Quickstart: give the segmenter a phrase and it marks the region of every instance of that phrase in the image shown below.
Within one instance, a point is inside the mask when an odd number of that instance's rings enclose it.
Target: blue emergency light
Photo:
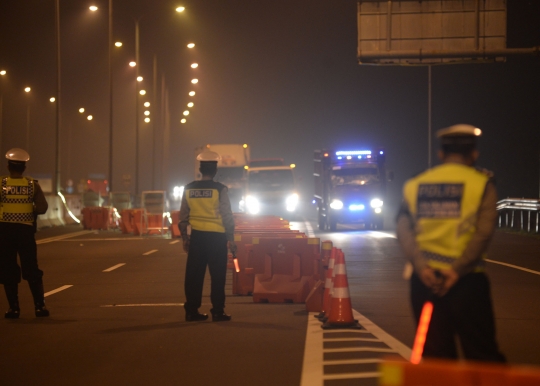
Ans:
[[[373,153],[369,150],[354,150],[352,151],[337,151],[336,153],[336,157],[337,155],[339,159],[339,156],[351,156],[366,155],[370,155]]]

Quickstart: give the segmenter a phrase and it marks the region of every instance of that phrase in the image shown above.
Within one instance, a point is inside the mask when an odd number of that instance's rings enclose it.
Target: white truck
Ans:
[[[206,149],[210,150],[219,154],[222,158],[218,162],[218,171],[215,180],[222,183],[227,186],[231,203],[232,210],[236,213],[239,209],[239,205],[245,184],[246,172],[250,159],[250,150],[247,144],[209,144],[195,149],[195,157]],[[195,179],[200,181],[201,175],[199,170],[200,162],[195,160]]]

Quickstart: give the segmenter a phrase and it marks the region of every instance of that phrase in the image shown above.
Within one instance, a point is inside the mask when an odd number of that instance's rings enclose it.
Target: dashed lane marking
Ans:
[[[73,286],[74,285],[65,285],[63,286],[48,292],[44,294],[44,297],[46,297],[62,291],[67,289]]]
[[[103,272],[110,272],[125,265],[127,263],[120,263],[102,271]]]
[[[152,254],[158,251],[159,250],[153,250],[143,253],[143,255],[146,255],[144,256]]]
[[[169,243],[170,244],[175,244],[180,242],[180,240],[176,240]]]
[[[94,232],[92,231],[82,231],[78,232],[75,232],[59,236],[52,237],[39,240],[36,241],[36,244],[43,244],[61,240],[65,239],[79,236],[89,234]]]

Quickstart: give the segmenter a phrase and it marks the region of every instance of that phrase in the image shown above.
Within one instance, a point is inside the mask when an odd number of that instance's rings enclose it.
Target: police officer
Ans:
[[[196,156],[200,163],[201,180],[192,182],[185,187],[184,193],[181,203],[179,228],[182,234],[184,251],[188,253],[185,277],[185,291],[186,301],[184,305],[186,316],[186,321],[202,321],[207,319],[209,315],[199,313],[198,309],[201,305],[203,285],[206,269],[208,265],[211,278],[212,321],[217,322],[231,320],[231,316],[224,313],[225,301],[225,287],[227,263],[227,242],[232,253],[236,252],[236,245],[234,241],[234,221],[226,186],[213,180],[217,172],[217,163],[220,158],[219,154],[207,150]],[[191,235],[188,234],[188,225],[191,225]]]
[[[29,154],[23,149],[15,148],[7,152],[9,176],[1,177],[2,192],[0,200],[1,204],[0,221],[0,283],[3,283],[10,309],[5,313],[5,318],[15,319],[19,318],[20,312],[18,297],[18,284],[21,280],[21,270],[23,279],[27,280],[34,300],[36,317],[49,317],[49,312],[45,305],[43,283],[42,279],[43,273],[38,267],[35,237],[35,223],[37,215],[45,213],[49,207],[38,181],[28,177],[23,177],[27,162],[30,158]],[[20,268],[17,262],[17,253],[20,259]]]
[[[495,335],[495,325],[488,278],[484,272],[486,251],[495,229],[497,214],[496,210],[497,194],[491,173],[474,168],[479,153],[476,144],[482,131],[474,126],[459,124],[441,130],[437,133],[441,144],[438,154],[442,164],[426,171],[406,182],[403,189],[404,201],[397,216],[397,236],[403,250],[413,269],[410,283],[412,308],[417,324],[425,301],[433,301],[434,308],[424,348],[424,357],[457,358],[455,335],[459,337],[465,359],[496,362],[505,362],[505,357],[499,351]]]

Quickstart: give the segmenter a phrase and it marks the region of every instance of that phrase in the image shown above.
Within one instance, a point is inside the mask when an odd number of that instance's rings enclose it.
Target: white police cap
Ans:
[[[437,137],[440,138],[457,136],[464,137],[468,136],[477,137],[481,136],[482,133],[481,129],[471,125],[465,124],[457,124],[437,131]]]
[[[27,162],[30,158],[29,154],[25,150],[18,148],[13,148],[8,151],[5,156],[9,161],[22,162]]]
[[[221,158],[219,154],[215,152],[209,150],[205,150],[197,156],[197,160],[203,162],[218,162]]]

